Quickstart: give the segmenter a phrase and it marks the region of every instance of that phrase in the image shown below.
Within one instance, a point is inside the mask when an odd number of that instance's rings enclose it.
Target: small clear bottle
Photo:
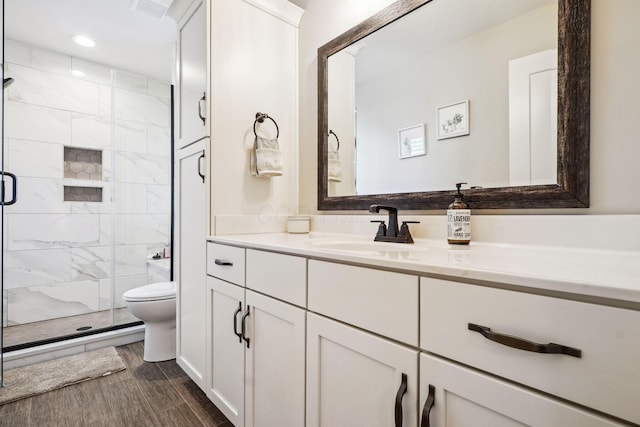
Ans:
[[[163,248],[162,257],[163,258],[170,258],[171,254],[171,250],[170,245],[169,243],[165,243]]]
[[[471,211],[468,204],[463,199],[463,195],[460,190],[462,185],[467,183],[456,183],[457,192],[454,196],[454,201],[448,206],[447,217],[448,226],[447,239],[449,244],[468,245],[471,240]]]

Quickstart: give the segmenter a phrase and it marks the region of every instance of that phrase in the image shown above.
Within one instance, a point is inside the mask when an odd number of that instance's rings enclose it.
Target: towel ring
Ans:
[[[333,135],[335,138],[337,142],[337,147],[336,151],[339,151],[340,143],[338,138],[336,134],[331,130],[329,130],[329,135]]]
[[[256,117],[255,121],[253,126],[254,134],[257,138],[256,124],[259,123],[263,123],[265,119],[268,119],[272,121],[276,128],[277,134],[275,139],[279,138],[279,129],[277,124],[275,120],[267,114],[258,112],[255,117]]]

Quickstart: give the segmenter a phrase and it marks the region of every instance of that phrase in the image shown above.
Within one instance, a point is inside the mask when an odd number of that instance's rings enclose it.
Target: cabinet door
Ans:
[[[304,396],[305,390],[305,311],[289,304],[246,290],[246,305],[251,309],[246,334],[250,344],[245,346],[246,355],[245,376],[245,426],[250,427],[264,426],[295,427],[303,426],[305,418]]]
[[[236,427],[244,427],[244,365],[245,355],[244,350],[245,344],[241,337],[241,330],[242,318],[246,311],[244,300],[245,289],[213,277],[207,276],[207,345],[207,359],[208,363],[207,382],[207,396],[224,414]]]
[[[513,427],[526,425],[545,427],[568,426],[594,427],[623,425],[563,402],[481,373],[472,369],[430,355],[420,354],[420,427],[459,427],[476,426]],[[429,394],[434,398],[430,413],[424,406]]]
[[[207,232],[206,209],[206,187],[198,172],[204,163],[201,159],[204,153],[205,140],[186,148],[178,151],[175,162],[176,167],[175,200],[176,223],[174,245],[174,278],[177,282],[176,362],[204,390],[205,352],[205,334],[203,326],[205,322],[206,268],[206,238]]]
[[[418,360],[417,351],[328,319],[309,313],[307,319],[307,427],[345,427],[360,426],[377,427],[402,426],[409,427],[417,425],[417,412]],[[401,414],[402,422],[396,419],[396,409]],[[406,393],[402,392],[405,385]]]
[[[185,19],[181,23],[178,35],[177,82],[178,95],[177,110],[177,149],[207,136],[206,125],[207,116],[206,109],[206,101],[201,101],[206,91],[207,59],[207,38],[206,19],[207,1],[197,1],[187,14]]]

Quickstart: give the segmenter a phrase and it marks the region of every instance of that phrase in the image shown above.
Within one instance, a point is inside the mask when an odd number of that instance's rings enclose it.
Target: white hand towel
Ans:
[[[283,174],[282,154],[279,148],[278,138],[270,139],[260,137],[256,137],[251,154],[250,163],[251,175],[259,177],[268,177],[279,176]]]
[[[329,150],[328,155],[328,181],[333,182],[342,182],[342,177],[341,164],[338,151]]]

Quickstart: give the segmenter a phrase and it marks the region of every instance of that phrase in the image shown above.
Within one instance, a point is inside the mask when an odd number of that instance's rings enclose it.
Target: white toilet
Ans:
[[[132,314],[145,323],[144,361],[155,362],[168,360],[176,358],[176,282],[160,282],[131,289],[123,294],[123,299],[126,303],[128,309]]]

